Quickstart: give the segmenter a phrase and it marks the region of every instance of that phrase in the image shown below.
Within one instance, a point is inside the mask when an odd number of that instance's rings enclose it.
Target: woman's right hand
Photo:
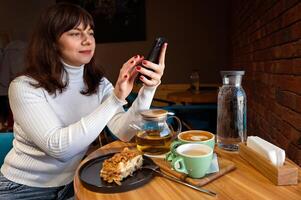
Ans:
[[[137,76],[139,72],[138,73],[137,66],[138,68],[140,67],[141,69],[141,66],[139,66],[144,58],[145,57],[137,55],[127,60],[129,61],[125,62],[120,70],[119,76],[114,89],[114,92],[117,98],[121,100],[125,100],[132,90],[134,85],[135,79]]]

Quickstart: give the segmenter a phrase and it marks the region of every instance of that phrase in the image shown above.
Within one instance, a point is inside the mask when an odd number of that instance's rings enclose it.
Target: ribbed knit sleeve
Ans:
[[[107,98],[90,114],[81,118],[80,120],[67,126],[64,125],[49,105],[45,96],[46,91],[40,88],[35,88],[29,84],[29,82],[21,78],[16,78],[11,84],[9,90],[9,98],[11,107],[14,117],[15,123],[17,123],[34,143],[47,154],[62,161],[66,161],[87,148],[90,143],[92,143],[116,112],[124,103],[117,98],[113,93],[108,94]]]
[[[131,107],[124,114],[124,111],[120,109],[117,112],[114,116],[110,121],[108,125],[109,128],[112,133],[117,136],[120,140],[127,141],[131,140],[131,138],[135,135],[136,131],[131,128],[130,128],[129,124],[133,123],[137,123],[141,118],[140,114],[139,113],[143,110],[149,109],[151,105],[157,86],[151,87],[147,87],[143,86],[139,91],[138,95],[136,99],[133,103]]]

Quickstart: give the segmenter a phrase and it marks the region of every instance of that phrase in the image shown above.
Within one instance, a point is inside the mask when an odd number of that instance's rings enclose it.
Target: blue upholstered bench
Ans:
[[[12,132],[0,132],[0,166],[2,166],[5,157],[12,147],[13,145],[12,140],[13,142],[14,137]]]

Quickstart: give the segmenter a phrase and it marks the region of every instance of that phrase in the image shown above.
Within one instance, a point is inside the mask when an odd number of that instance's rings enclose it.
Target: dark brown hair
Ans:
[[[61,94],[68,84],[68,75],[66,83],[62,81],[62,75],[65,70],[60,59],[60,53],[57,46],[57,43],[60,37],[63,33],[76,27],[83,23],[85,29],[89,24],[92,29],[94,28],[93,18],[91,16],[86,10],[76,5],[64,3],[59,3],[49,7],[46,11],[41,14],[40,18],[30,41],[26,58],[27,66],[23,74],[36,80],[38,83],[32,85],[38,88],[41,87],[47,90],[51,94],[55,94],[58,90]],[[98,86],[103,76],[103,73],[101,69],[96,67],[94,56],[93,56],[90,62],[85,65],[84,72],[84,80],[86,87],[81,93],[85,95],[90,95],[96,93],[98,90]]]

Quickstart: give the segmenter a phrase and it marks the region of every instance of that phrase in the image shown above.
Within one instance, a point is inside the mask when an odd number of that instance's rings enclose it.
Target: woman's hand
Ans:
[[[123,64],[122,68],[120,70],[119,76],[115,86],[114,91],[115,95],[121,100],[125,100],[126,98],[130,93],[132,91],[135,80],[139,72],[136,70],[140,67],[141,68],[139,65],[145,57],[137,55],[128,60],[127,62]]]
[[[145,85],[150,87],[152,86],[156,86],[161,83],[161,78],[163,74],[165,66],[165,56],[167,47],[167,43],[165,43],[162,48],[160,55],[159,61],[159,65],[146,60],[144,60],[144,57],[138,55],[129,59],[126,63],[125,62],[120,70],[119,76],[115,86],[114,91],[115,95],[121,100],[125,100],[126,98],[130,93],[132,91],[135,80],[138,74],[141,73],[140,77],[139,78],[144,84]],[[146,68],[142,67],[141,66],[141,61],[142,63]],[[150,78],[146,78],[146,77],[146,76]]]
[[[159,60],[159,64],[156,64],[146,60],[143,60],[142,63],[144,67],[137,66],[136,69],[136,70],[140,72],[141,74],[139,78],[146,86],[156,86],[161,83],[161,78],[164,72],[165,64],[165,56],[167,47],[167,43],[164,43],[164,44],[161,51]]]

